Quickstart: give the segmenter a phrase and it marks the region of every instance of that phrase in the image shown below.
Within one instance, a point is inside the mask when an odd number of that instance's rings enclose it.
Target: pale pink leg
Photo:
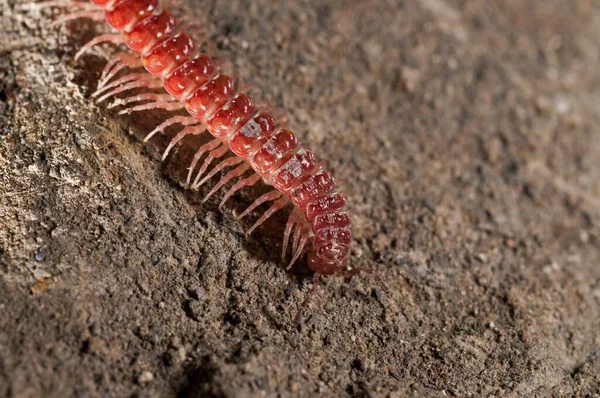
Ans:
[[[29,4],[26,8],[34,9],[53,8],[51,7],[60,8],[72,8],[88,10],[99,10],[99,7],[91,3],[87,2],[82,2],[66,0],[58,0],[56,1],[49,1],[38,3]]]
[[[282,251],[282,257],[281,255],[282,262],[285,258],[285,255],[287,251],[287,247],[289,242],[289,238],[293,228],[297,221],[298,217],[295,211],[293,211],[290,215],[287,222],[284,234],[283,244]]]
[[[222,54],[217,52],[216,46],[213,41],[210,41],[207,48],[206,53],[213,61],[215,67],[215,71],[219,72],[223,68],[224,58]]]
[[[305,247],[308,240],[309,232],[306,228],[302,228],[301,231],[300,238],[298,244],[294,250],[292,259],[288,266],[288,268],[292,267],[292,266],[296,261],[302,253]]]
[[[358,273],[363,272],[373,275],[377,279],[380,284],[381,288],[384,292],[389,292],[389,286],[381,275],[368,268],[354,268],[348,271],[341,271],[335,274],[335,276],[345,277],[346,276],[351,276]]]
[[[203,24],[199,22],[199,20],[188,15],[184,15],[178,19],[178,25],[176,34],[179,33],[184,32],[193,39],[196,44],[196,47],[199,48],[203,44],[206,39],[206,33]]]
[[[178,110],[183,108],[183,104],[178,101],[159,101],[157,102],[153,102],[126,108],[118,112],[119,115],[130,114],[134,112],[145,111],[143,110],[162,109],[168,111],[173,111]]]
[[[154,136],[157,132],[162,131],[166,128],[174,124],[180,124],[184,126],[196,125],[198,121],[194,118],[189,116],[175,116],[168,119],[157,127],[144,138],[143,142],[146,142]]]
[[[248,93],[257,89],[256,85],[251,84],[247,84],[243,82],[240,81],[237,83],[238,87],[235,92],[233,97],[236,97],[243,93]],[[233,77],[236,81],[238,79],[237,74]]]
[[[271,108],[269,101],[263,100],[262,99],[260,100],[255,101],[255,106],[256,108],[268,113],[270,112]]]
[[[162,9],[179,8],[180,8],[183,6],[184,2],[183,0],[165,0],[160,2],[162,6]]]
[[[293,253],[295,253],[297,249],[300,239],[300,238],[302,227],[301,225],[297,225],[293,235],[292,244],[292,256],[293,258]]]
[[[228,151],[228,147],[224,144],[222,147],[212,150],[208,155],[200,169],[192,185],[192,189],[197,189],[199,180],[209,167],[213,160],[218,159],[225,155]]]
[[[246,235],[250,235],[254,230],[262,224],[276,212],[286,206],[289,200],[285,197],[282,198],[273,203],[273,204],[256,222],[246,233]]]
[[[192,189],[197,189],[201,186],[207,181],[220,171],[228,167],[234,166],[244,161],[242,158],[235,156],[226,159],[221,162],[216,166],[199,182]]]
[[[287,117],[282,115],[282,116],[275,117],[275,121],[276,125],[282,128],[286,128],[288,126],[289,120]]]
[[[112,90],[100,97],[97,101],[99,103],[104,101],[109,98],[116,96],[116,95],[126,91],[144,87],[151,88],[158,88],[162,87],[161,82],[148,73],[146,77],[120,86]]]
[[[202,203],[204,203],[215,193],[219,190],[227,183],[232,179],[237,177],[241,175],[251,167],[247,163],[243,163],[233,170],[229,172],[224,176],[221,179],[205,197],[203,198]]]
[[[206,131],[204,126],[188,126],[183,129],[172,139],[167,147],[164,152],[162,157],[162,161],[164,161],[173,147],[182,139],[186,136],[191,134],[196,135],[200,134]]]
[[[91,96],[95,98],[104,93],[108,90],[133,81],[148,80],[148,73],[130,73],[105,85],[101,88],[96,90]]]
[[[147,101],[160,102],[168,101],[173,99],[172,95],[167,94],[151,93],[144,93],[121,99],[117,99],[111,104],[106,107],[109,109],[119,106],[124,106],[131,103]]]
[[[307,297],[300,306],[300,308],[297,313],[294,319],[294,323],[297,325],[301,322],[302,318],[302,315],[304,311],[307,307],[310,301],[313,297],[317,288],[319,285],[319,278],[320,274],[316,273],[313,276],[313,286],[310,291]]]
[[[186,181],[186,185],[190,186],[191,177],[196,166],[196,165],[200,159],[207,151],[211,151],[220,146],[222,142],[216,139],[215,139],[200,147],[195,154],[191,163]]]
[[[80,19],[91,19],[95,21],[99,21],[104,20],[104,11],[100,10],[84,10],[80,11],[76,11],[62,16],[50,24],[53,26],[63,24],[69,21]]]
[[[109,60],[104,69],[98,84],[98,89],[100,89],[107,83],[121,70],[125,68],[133,69],[143,66],[139,55],[135,54],[125,53],[119,53]]]
[[[237,220],[240,220],[261,204],[268,201],[272,201],[278,199],[281,195],[280,191],[274,190],[264,194],[258,198],[243,212],[237,218]]]
[[[96,37],[88,42],[77,52],[75,56],[76,62],[83,54],[94,46],[101,43],[108,42],[115,44],[119,44],[123,42],[122,36],[118,34],[103,34]]]
[[[240,189],[244,187],[251,186],[253,185],[261,179],[260,175],[254,174],[240,181],[230,188],[228,192],[225,195],[221,202],[220,201],[219,209],[221,209],[227,200],[236,192]]]

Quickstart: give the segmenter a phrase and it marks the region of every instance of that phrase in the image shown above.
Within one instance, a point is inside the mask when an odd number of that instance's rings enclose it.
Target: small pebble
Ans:
[[[551,111],[552,107],[552,102],[549,98],[540,96],[536,99],[536,103],[535,103],[537,111],[542,115],[546,115]]]
[[[421,77],[419,70],[411,68],[405,68],[401,70],[401,75],[404,86],[408,92],[413,92],[416,88],[418,84]]]
[[[143,384],[148,383],[152,381],[154,377],[152,373],[148,371],[144,371],[138,378],[138,383]]]
[[[43,261],[45,258],[45,254],[43,250],[43,249],[40,248],[35,251],[34,256],[35,260],[39,262]]]

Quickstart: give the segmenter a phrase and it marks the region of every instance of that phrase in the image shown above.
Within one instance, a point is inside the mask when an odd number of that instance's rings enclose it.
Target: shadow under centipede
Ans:
[[[77,60],[74,57],[78,50],[86,43],[101,34],[107,32],[103,25],[88,19],[75,20],[66,24],[70,40],[70,44],[66,50],[60,46],[55,50],[57,55],[67,63],[71,65],[75,74],[73,83],[85,91],[86,97],[90,97],[95,90],[102,72],[107,61],[107,55],[112,53],[114,49],[107,46],[98,46],[92,51],[87,52],[84,56]]]
[[[214,139],[208,132],[195,136],[188,136],[177,144],[171,151],[165,161],[161,163],[162,154],[173,137],[182,127],[170,127],[163,133],[158,133],[149,142],[143,143],[144,137],[158,125],[168,118],[174,116],[174,112],[156,111],[147,111],[121,116],[109,109],[105,109],[107,117],[114,117],[123,130],[132,133],[129,137],[132,145],[143,147],[144,154],[156,161],[163,177],[176,189],[180,190],[195,209],[198,218],[206,218],[208,211],[217,214],[219,219],[233,221],[228,225],[234,225],[235,221],[234,213],[239,214],[257,198],[273,189],[262,182],[250,187],[246,187],[235,193],[219,211],[218,205],[229,188],[240,179],[235,179],[227,184],[206,202],[202,203],[203,198],[229,169],[219,172],[197,191],[188,189],[185,185],[189,166],[195,153],[200,146]],[[242,220],[236,221],[240,226],[235,228],[244,248],[252,258],[261,262],[273,263],[282,270],[286,270],[290,257],[289,247],[285,263],[281,261],[281,255],[283,233],[289,215],[292,209],[291,205],[277,212],[247,237],[244,232],[251,227],[261,214],[269,207],[269,203],[260,206]],[[310,274],[302,256],[287,273],[298,279],[302,279]],[[214,167],[220,160],[216,160],[210,165]],[[234,156],[230,151],[225,157]],[[251,174],[247,171],[244,178]],[[181,114],[186,114],[182,109]]]

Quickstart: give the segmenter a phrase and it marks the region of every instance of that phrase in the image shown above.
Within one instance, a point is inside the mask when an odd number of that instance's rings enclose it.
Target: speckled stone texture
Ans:
[[[344,182],[355,220],[351,265],[371,267],[384,275],[392,290],[384,295],[368,276],[329,279],[310,305],[305,322],[296,328],[291,320],[312,285],[303,263],[289,272],[279,260],[285,212],[245,239],[244,232],[258,215],[237,223],[233,217],[266,188],[260,186],[236,195],[221,213],[217,208],[219,195],[201,206],[202,193],[186,191],[181,184],[193,139],[162,164],[159,158],[168,138],[160,137],[145,146],[140,139],[166,116],[153,111],[125,117],[94,103],[91,94],[112,47],[103,46],[74,63],[76,49],[100,31],[99,24],[77,21],[58,28],[50,25],[59,11],[26,9],[27,1],[0,0],[0,397],[344,397],[600,397],[600,27],[600,4],[592,0],[471,0],[191,1],[182,3],[183,12],[202,21],[230,70],[258,88],[258,95],[287,111],[291,127]]]

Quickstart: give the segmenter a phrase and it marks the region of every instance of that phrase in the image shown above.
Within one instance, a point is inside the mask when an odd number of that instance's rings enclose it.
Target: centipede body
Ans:
[[[343,269],[348,259],[352,238],[350,213],[346,210],[346,200],[331,174],[283,123],[283,118],[267,107],[260,107],[243,87],[237,87],[234,78],[222,72],[219,65],[186,30],[186,23],[178,24],[175,17],[157,0],[92,0],[90,4],[60,0],[43,3],[47,6],[74,7],[74,11],[61,18],[60,22],[81,18],[103,20],[118,33],[101,34],[89,42],[75,55],[80,57],[93,46],[105,42],[125,45],[130,51],[119,53],[107,63],[94,96],[100,102],[113,99],[111,107],[122,106],[121,113],[157,109],[172,111],[185,110],[189,116],[173,115],[149,134],[146,139],[172,125],[181,124],[183,129],[172,138],[163,157],[180,141],[189,135],[210,134],[213,139],[198,148],[190,164],[186,184],[196,191],[220,171],[223,175],[206,196],[205,200],[229,183],[234,182],[221,201],[221,206],[239,189],[263,181],[273,189],[258,198],[238,217],[244,217],[263,203],[271,202],[270,206],[249,229],[250,234],[276,212],[287,206],[293,207],[285,227],[282,252],[283,259],[291,240],[292,252],[290,266],[306,251],[308,267],[314,272],[314,286],[296,317],[297,321],[317,286],[320,275],[346,276],[361,272],[373,274],[379,279],[385,291],[387,286],[380,276],[365,268]],[[156,90],[121,98],[117,95],[141,88]],[[142,66],[146,72],[134,71]],[[217,159],[217,165],[209,169]]]

